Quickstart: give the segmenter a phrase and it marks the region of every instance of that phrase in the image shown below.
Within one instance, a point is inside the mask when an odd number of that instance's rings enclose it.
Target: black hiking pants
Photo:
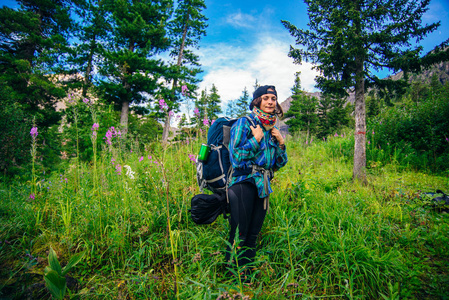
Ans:
[[[231,216],[229,220],[231,227],[229,239],[229,243],[234,246],[236,229],[239,228],[239,237],[240,243],[237,251],[238,263],[239,266],[243,266],[253,262],[256,252],[256,243],[258,235],[261,229],[266,215],[266,211],[264,208],[264,200],[258,197],[257,187],[251,182],[246,181],[235,184],[228,189],[228,197],[230,206]],[[228,263],[230,261],[232,249],[228,246],[225,259]]]

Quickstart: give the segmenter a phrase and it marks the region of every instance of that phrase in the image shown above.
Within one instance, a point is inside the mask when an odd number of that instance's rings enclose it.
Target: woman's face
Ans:
[[[265,94],[261,96],[262,100],[260,104],[260,109],[266,113],[271,114],[273,114],[275,111],[276,107],[276,103],[277,99],[275,95],[271,94]]]

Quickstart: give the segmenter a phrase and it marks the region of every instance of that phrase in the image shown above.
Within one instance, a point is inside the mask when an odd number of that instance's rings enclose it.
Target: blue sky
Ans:
[[[271,84],[276,86],[279,98],[281,102],[290,96],[290,90],[294,83],[295,72],[301,71],[301,81],[303,89],[307,91],[314,91],[316,73],[312,69],[310,64],[294,65],[292,59],[288,57],[289,46],[294,44],[294,40],[282,25],[280,20],[288,20],[300,28],[306,28],[308,21],[307,8],[302,0],[283,0],[279,1],[259,0],[205,0],[207,8],[204,13],[208,19],[207,35],[200,41],[200,48],[197,52],[204,71],[201,75],[200,89],[210,90],[211,86],[215,84],[223,102],[236,99],[240,97],[245,86],[251,94],[256,78],[260,84]],[[431,0],[428,11],[423,18],[423,24],[441,21],[441,26],[421,42],[424,48],[423,55],[429,51],[449,37],[449,0]],[[15,0],[0,0],[0,6],[6,5],[12,7],[17,7]]]
[[[312,70],[310,64],[297,65],[293,64],[293,60],[287,56],[290,45],[294,44],[294,40],[282,25],[280,20],[287,20],[301,28],[306,28],[308,21],[307,8],[302,0],[285,0],[281,1],[255,0],[246,1],[238,0],[227,1],[219,0],[205,0],[207,8],[204,13],[208,19],[207,36],[203,37],[200,46],[199,52],[203,70],[201,88],[210,89],[213,83],[217,86],[218,91],[223,101],[236,99],[240,97],[245,86],[252,93],[256,78],[260,84],[272,84],[277,87],[279,100],[283,101],[290,96],[290,90],[294,83],[294,76],[295,72],[301,71],[301,81],[303,89],[307,91],[314,91],[316,73]],[[449,0],[431,0],[428,11],[423,18],[423,24],[441,21],[441,26],[421,42],[424,49],[423,55],[445,40],[449,38]]]

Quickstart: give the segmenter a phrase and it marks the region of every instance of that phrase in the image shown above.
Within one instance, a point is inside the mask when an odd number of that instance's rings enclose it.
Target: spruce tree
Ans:
[[[318,101],[317,97],[311,97],[307,95],[301,90],[300,73],[298,72],[295,79],[295,84],[292,89],[292,98],[291,105],[289,109],[284,116],[288,117],[292,117],[285,123],[289,126],[289,131],[293,133],[301,131],[306,131],[308,141],[310,133],[315,133],[318,121],[317,111]]]
[[[83,78],[81,83],[82,89],[82,94],[85,98],[87,90],[93,86],[93,72],[95,67],[101,59],[102,47],[102,43],[104,43],[108,33],[112,29],[106,18],[107,13],[103,2],[98,0],[78,1],[75,7],[75,11],[81,20],[78,25],[78,29],[76,32],[77,41],[70,57],[70,63],[75,71],[82,74]]]
[[[214,84],[213,84],[210,90],[210,93],[207,98],[206,103],[206,107],[207,117],[209,121],[214,120],[218,118],[218,115],[222,113],[221,104],[221,98],[219,94],[218,95],[218,90]]]
[[[57,101],[65,95],[65,91],[57,82],[61,79],[51,74],[59,74],[64,71],[66,67],[64,59],[69,48],[68,39],[71,35],[73,28],[73,22],[69,14],[70,1],[58,0],[53,1],[35,0],[17,0],[21,7],[17,10],[4,6],[0,10],[0,83],[11,91],[7,96],[11,102],[19,102],[25,113],[35,117],[38,125],[49,126],[59,121],[60,115],[55,111]]]
[[[194,92],[197,88],[198,78],[197,80],[196,75],[201,72],[198,55],[194,51],[198,46],[200,39],[206,34],[207,18],[201,13],[206,7],[204,0],[182,0],[177,2],[177,8],[175,9],[174,18],[168,24],[168,31],[170,39],[170,55],[175,61],[169,64],[170,71],[165,74],[165,79],[171,86],[166,98],[169,107],[174,111],[178,110],[182,97],[178,97],[184,84],[190,92],[183,97],[194,97]],[[166,142],[168,138],[168,132],[170,121],[170,115],[167,113],[164,127],[163,138],[163,142]]]
[[[235,105],[236,112],[235,113],[236,117],[242,117],[248,114],[249,110],[249,106],[252,99],[249,95],[247,88],[245,87],[240,98],[236,100]]]
[[[100,84],[101,90],[108,101],[115,104],[116,109],[121,110],[120,124],[125,132],[127,131],[130,105],[147,102],[148,98],[145,94],[154,94],[159,86],[158,81],[166,70],[163,64],[154,56],[170,46],[166,34],[165,25],[170,13],[172,1],[166,0],[156,2],[152,1],[145,1],[105,0],[104,4],[107,12],[107,20],[112,28],[104,47],[102,64],[100,65],[99,72],[103,77]]]
[[[430,0],[375,0],[371,1],[359,0],[304,0],[308,7],[309,25],[310,29],[300,29],[288,21],[282,21],[283,24],[296,39],[296,44],[306,47],[296,48],[291,48],[289,55],[294,58],[296,63],[300,63],[304,60],[314,63],[320,74],[317,78],[317,86],[326,94],[332,94],[341,97],[347,96],[347,89],[351,88],[355,89],[355,137],[353,178],[366,182],[366,151],[365,147],[366,139],[365,101],[364,94],[366,88],[370,86],[403,88],[406,83],[407,75],[402,81],[380,80],[373,72],[383,67],[395,72],[402,70],[406,73],[410,71],[418,70],[426,61],[420,59],[421,46],[411,46],[410,40],[421,41],[424,36],[438,28],[439,23],[422,26],[421,20],[428,7]]]

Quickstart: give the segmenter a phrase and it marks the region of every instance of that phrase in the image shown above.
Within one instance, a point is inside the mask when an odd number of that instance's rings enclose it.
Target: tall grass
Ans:
[[[203,140],[194,139],[164,148],[157,144],[151,145],[144,151],[119,138],[95,155],[92,164],[74,160],[57,173],[43,175],[37,169],[35,199],[29,199],[30,186],[26,181],[15,181],[12,186],[2,182],[0,189],[0,225],[0,296],[21,298],[33,292],[38,299],[48,297],[32,288],[43,282],[43,271],[50,246],[54,249],[63,266],[74,253],[85,251],[84,258],[70,273],[78,282],[78,286],[68,286],[72,296],[81,299],[219,299],[243,297],[254,299],[321,298],[355,299],[404,298],[448,298],[447,277],[449,250],[449,221],[447,215],[432,211],[418,196],[423,192],[434,192],[437,188],[449,191],[449,178],[399,168],[396,160],[370,166],[368,187],[352,184],[352,137],[338,137],[305,144],[293,139],[287,141],[289,164],[275,174],[273,181],[275,191],[270,198],[270,209],[260,235],[255,273],[251,284],[245,284],[236,276],[230,276],[224,260],[224,254],[229,227],[226,220],[219,218],[213,225],[197,226],[189,219],[190,198],[199,193],[195,176],[195,167],[189,156],[197,153]]]

